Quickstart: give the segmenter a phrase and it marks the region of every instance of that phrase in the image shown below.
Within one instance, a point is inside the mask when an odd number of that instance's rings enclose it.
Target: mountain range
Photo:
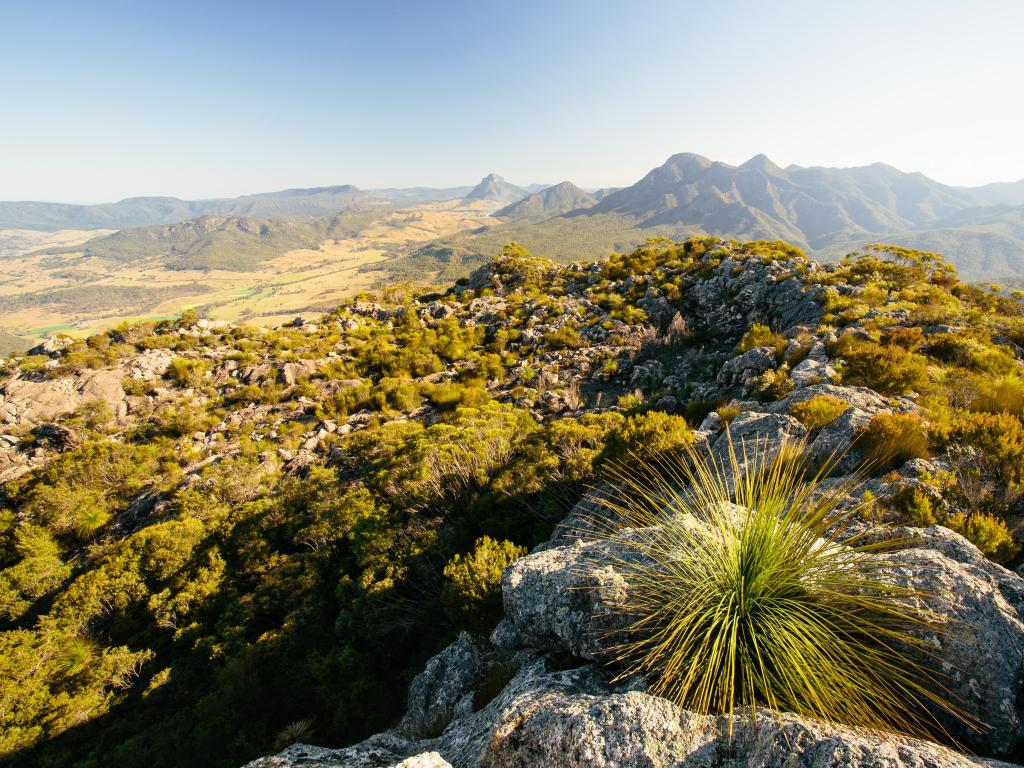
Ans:
[[[508,203],[514,202],[546,187],[542,183],[519,188],[495,174],[489,174],[476,186],[441,188],[422,187],[381,189],[365,191],[350,185],[285,190],[237,197],[200,200],[185,200],[173,197],[132,197],[113,203],[82,205],[33,201],[0,202],[0,229],[23,229],[49,231],[68,229],[119,229],[173,224],[205,216],[241,216],[259,218],[309,216],[327,216],[346,210],[392,204],[401,206],[463,198]]]
[[[86,206],[34,202],[0,203],[0,227],[45,230],[106,228],[123,231],[89,246],[92,252],[120,259],[132,257],[135,248],[164,255],[185,266],[228,263],[222,257],[206,258],[211,253],[254,249],[249,264],[288,244],[305,245],[340,212],[377,210],[454,199],[499,203],[494,225],[449,236],[419,249],[434,263],[440,253],[467,265],[492,257],[503,244],[513,239],[557,260],[593,258],[633,245],[650,236],[706,234],[739,239],[779,239],[795,244],[819,258],[834,258],[871,242],[882,241],[944,253],[968,279],[1024,277],[1024,180],[973,187],[950,186],[882,163],[850,168],[779,166],[762,154],[736,166],[690,153],[679,153],[629,187],[588,192],[567,181],[551,186],[516,186],[493,172],[472,187],[359,189],[351,185],[302,189],[198,201],[164,197],[131,198],[116,203]],[[326,221],[297,225],[278,222],[299,217],[326,217]],[[412,254],[404,271],[415,276],[417,254]],[[208,216],[215,220],[175,227]]]
[[[351,185],[294,189],[229,198],[190,201],[171,197],[133,197],[114,203],[83,205],[41,202],[0,202],[0,229],[9,228],[33,229],[54,231],[64,229],[116,229],[171,224],[203,216],[281,217],[286,216],[322,216],[377,202],[372,196]]]
[[[483,239],[492,251],[495,239],[521,239],[536,247],[552,241],[564,256],[575,256],[571,244],[577,242],[588,251],[624,239],[634,243],[652,235],[678,237],[691,234],[708,234],[739,239],[777,239],[793,243],[821,258],[834,258],[870,242],[882,241],[941,252],[951,259],[968,278],[1024,276],[1024,181],[971,188],[943,185],[919,173],[906,173],[881,163],[855,168],[780,167],[761,154],[736,167],[688,152],[675,155],[631,186],[612,192],[591,204],[585,194],[578,197],[576,208],[568,210],[575,187],[563,184],[498,211],[507,223],[486,234],[457,237],[459,247],[471,250],[473,237]],[[534,225],[525,227],[524,216]]]
[[[957,214],[963,225],[996,212],[984,209],[998,198],[1003,204],[1024,205],[1024,183],[972,189],[945,186],[917,173],[904,173],[881,162],[865,167],[843,169],[790,166],[783,169],[761,154],[738,166],[712,161],[697,154],[676,154],[632,186],[612,194],[586,211],[590,215],[611,212],[632,216],[648,227],[662,224],[695,226],[714,234],[737,234],[752,237],[777,237],[819,251],[837,238],[857,233],[879,233],[933,228]]]
[[[207,215],[172,224],[124,229],[81,245],[47,249],[46,254],[55,255],[78,253],[116,263],[126,263],[147,258],[158,258],[168,269],[216,269],[238,271],[251,271],[265,261],[292,249],[317,247],[326,240],[351,237],[374,217],[373,211],[356,209],[328,216],[266,219],[232,215],[227,216]]]

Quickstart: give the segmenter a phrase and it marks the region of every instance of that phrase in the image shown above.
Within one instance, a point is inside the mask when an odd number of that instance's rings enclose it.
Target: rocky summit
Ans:
[[[197,318],[130,325],[83,340],[58,337],[4,363],[0,388],[2,506],[0,510],[0,753],[16,765],[58,760],[79,765],[418,766],[967,766],[1024,760],[1024,579],[1018,574],[1024,481],[1024,296],[966,284],[936,255],[880,245],[824,266],[782,242],[656,241],[601,262],[558,265],[515,247],[441,293],[394,291],[357,297],[325,316],[268,331]],[[621,552],[594,524],[609,512],[592,490],[615,485],[611,468],[697,450],[720,460],[754,445],[771,461],[800,444],[821,488],[848,487],[857,525],[828,545],[853,553],[858,541],[899,542],[879,555],[878,577],[936,620],[915,627],[919,659],[959,711],[938,713],[932,741],[762,707],[755,717],[695,711],[652,692],[650,679],[623,674],[616,651],[632,594]]]

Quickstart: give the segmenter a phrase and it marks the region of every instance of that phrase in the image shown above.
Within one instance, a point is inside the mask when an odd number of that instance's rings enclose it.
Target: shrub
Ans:
[[[308,743],[315,736],[316,730],[312,720],[306,719],[300,719],[289,723],[282,728],[275,736],[275,745],[277,749],[283,749],[288,746],[297,743],[304,742]]]
[[[827,395],[818,395],[808,399],[794,404],[790,409],[790,414],[799,421],[810,431],[818,430],[830,424],[850,407],[847,402],[839,398]]]
[[[984,513],[974,513],[967,518],[960,532],[973,543],[988,557],[1000,563],[1005,563],[1013,559],[1020,552],[1020,547],[1014,539],[1005,522],[990,514]]]
[[[550,349],[558,349],[563,348],[574,349],[578,349],[585,344],[579,333],[575,328],[569,325],[565,325],[557,329],[551,331],[544,335],[543,339],[544,345]]]
[[[863,451],[865,459],[872,471],[882,473],[899,467],[911,459],[929,457],[929,440],[923,423],[919,417],[910,414],[890,413],[879,413],[863,429],[855,445]]]
[[[928,338],[925,350],[928,355],[943,362],[984,373],[999,375],[1007,375],[1017,370],[1017,363],[1013,356],[1004,349],[995,347],[971,335],[952,333],[939,333]]]
[[[927,734],[933,721],[918,713],[919,702],[954,711],[929,685],[928,671],[899,647],[926,653],[926,643],[912,633],[931,621],[915,604],[913,589],[882,582],[876,574],[886,561],[864,533],[843,540],[845,547],[821,545],[843,536],[855,513],[838,511],[854,487],[848,483],[825,487],[807,476],[806,450],[800,445],[796,461],[776,462],[760,451],[741,459],[732,451],[725,465],[697,454],[666,460],[660,474],[651,467],[620,466],[614,474],[621,490],[614,497],[594,499],[618,515],[624,528],[606,534],[627,587],[621,608],[630,619],[617,650],[625,667],[623,677],[638,673],[652,680],[653,691],[697,712],[733,714],[741,708],[753,714],[761,706],[849,724]],[[729,478],[741,478],[732,494]],[[733,501],[747,510],[737,515]]]
[[[992,380],[986,379],[981,382],[976,395],[970,403],[971,410],[993,413],[1008,412],[1019,417],[1024,415],[1024,382],[1016,376],[1004,376]]]
[[[924,343],[924,335],[921,329],[917,327],[902,327],[899,326],[887,329],[881,334],[881,344],[888,346],[898,346],[910,352],[917,350]]]
[[[695,438],[686,420],[682,417],[659,411],[650,411],[629,416],[624,423],[617,431],[612,449],[613,454],[631,452],[638,455],[650,458],[663,454],[676,453],[690,446]]]
[[[843,358],[842,378],[843,384],[865,386],[887,395],[899,395],[914,391],[921,392],[929,385],[928,361],[922,356],[908,351],[899,346],[883,346],[868,341],[855,339],[848,335],[841,338],[834,351]]]
[[[489,629],[500,610],[501,600],[501,576],[504,568],[526,554],[526,549],[509,541],[497,541],[487,536],[475,540],[473,552],[464,555],[456,554],[443,569],[445,581],[442,596],[442,602],[450,617],[457,622],[471,622],[473,627],[482,631]]]
[[[975,462],[983,473],[992,475],[1003,482],[1017,486],[1024,484],[1024,463],[1021,459],[1024,454],[1024,427],[1018,418],[1008,413],[991,414],[985,413],[965,413],[954,419],[949,431],[948,440],[952,443],[964,444],[973,449]]]
[[[782,335],[771,330],[767,325],[759,324],[753,324],[741,339],[737,346],[737,351],[742,353],[758,347],[773,347],[778,355],[787,346],[788,342]]]
[[[908,486],[900,489],[893,495],[892,504],[900,512],[903,520],[913,526],[920,527],[926,527],[938,523],[932,498],[927,492],[920,488]]]
[[[167,370],[167,375],[182,386],[189,387],[197,387],[202,383],[205,376],[212,368],[211,362],[204,360],[178,357],[171,360]]]
[[[739,406],[731,405],[724,405],[717,408],[715,411],[725,424],[729,424],[741,413],[741,409]]]
[[[793,390],[795,386],[789,374],[789,367],[785,363],[775,370],[768,370],[755,379],[754,385],[760,398],[764,400],[777,400],[783,398]]]

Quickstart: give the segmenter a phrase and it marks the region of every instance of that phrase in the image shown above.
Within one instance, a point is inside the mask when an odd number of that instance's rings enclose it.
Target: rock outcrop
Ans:
[[[756,723],[694,713],[644,691],[641,679],[614,680],[614,669],[606,666],[621,620],[614,608],[622,604],[627,586],[607,541],[562,531],[562,545],[542,548],[510,565],[503,576],[505,616],[488,641],[465,635],[432,659],[410,687],[408,712],[395,729],[351,748],[303,753],[299,748],[250,764],[249,768],[299,765],[396,767],[408,759],[445,760],[455,768],[533,766],[647,766],[651,768],[764,766],[966,766],[995,764],[934,744],[894,734],[871,733],[781,713],[761,711]],[[987,560],[973,545],[945,528],[898,529],[885,535],[912,538],[916,545],[889,553],[885,579],[919,589],[927,608],[946,619],[940,630],[922,630],[932,650],[919,661],[931,665],[947,692],[974,720],[945,718],[944,726],[958,742],[987,755],[1013,757],[1021,752],[1024,726],[1018,701],[1024,667],[1024,578]],[[556,659],[596,662],[559,672]]]

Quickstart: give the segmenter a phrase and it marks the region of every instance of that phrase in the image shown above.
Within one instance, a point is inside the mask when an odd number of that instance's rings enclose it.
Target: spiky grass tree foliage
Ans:
[[[921,737],[943,735],[937,713],[965,716],[950,704],[919,660],[928,656],[921,629],[934,630],[933,619],[918,607],[921,596],[886,579],[885,545],[849,531],[857,510],[842,510],[856,483],[821,483],[832,467],[809,473],[806,446],[793,443],[770,455],[761,444],[732,447],[722,460],[695,450],[653,463],[623,462],[613,472],[619,491],[596,499],[615,514],[621,525],[605,533],[627,585],[629,626],[616,650],[626,677],[640,672],[650,681],[654,692],[697,712],[754,715],[759,706],[858,726],[900,731]]]

